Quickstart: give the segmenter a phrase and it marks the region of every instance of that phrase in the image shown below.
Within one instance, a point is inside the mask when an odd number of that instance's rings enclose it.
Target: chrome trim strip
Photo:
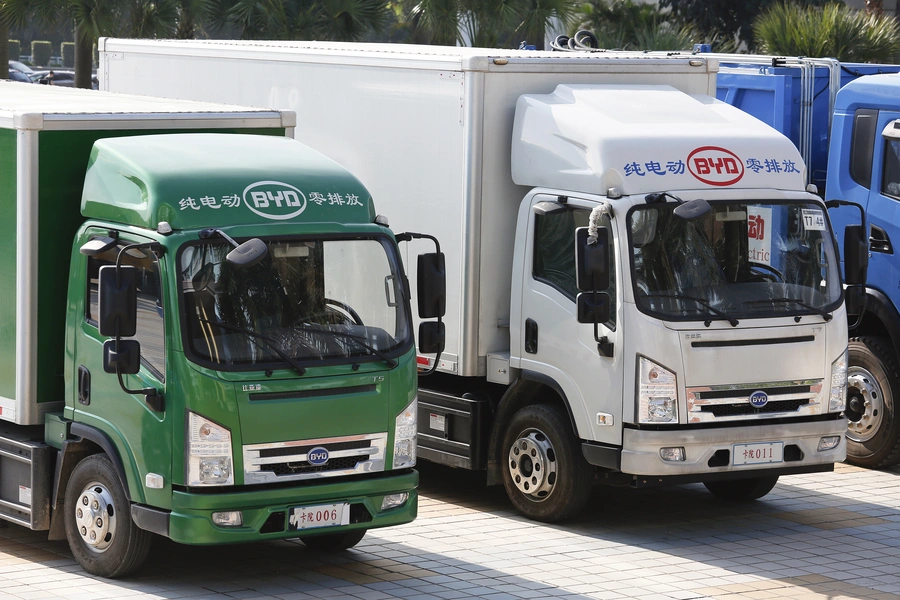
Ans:
[[[297,462],[308,461],[308,453],[303,454],[289,455],[252,459],[249,463],[253,465],[280,464],[290,462]],[[359,456],[368,456],[378,453],[375,448],[369,447],[367,448],[362,448],[329,452],[329,461],[332,459]],[[256,471],[260,469],[251,469],[245,465],[245,471]]]
[[[244,484],[255,484],[328,478],[370,472],[380,472],[385,470],[386,450],[388,434],[383,433],[324,438],[246,445],[242,447],[244,478]],[[327,448],[331,445],[355,441],[369,441],[368,447],[334,451],[328,459],[357,456],[369,459],[359,461],[354,468],[330,470],[284,475],[278,475],[270,470],[262,470],[267,465],[305,461],[306,453],[274,457],[260,457],[261,450],[314,446],[321,446]],[[327,462],[323,467],[327,468]]]
[[[757,421],[776,418],[819,415],[825,413],[825,392],[824,379],[771,382],[763,382],[752,384],[733,384],[713,386],[699,386],[686,388],[686,402],[688,423],[732,422],[737,421]],[[800,400],[807,400],[808,402],[799,406],[795,410],[757,413],[749,411],[745,414],[716,416],[710,411],[704,411],[703,407],[727,406],[738,405],[745,403],[749,406],[750,395],[757,390],[769,390],[769,402]],[[734,394],[721,398],[698,399],[698,395],[706,392],[730,392]],[[797,387],[809,387],[809,392],[776,393],[779,388],[795,388]]]

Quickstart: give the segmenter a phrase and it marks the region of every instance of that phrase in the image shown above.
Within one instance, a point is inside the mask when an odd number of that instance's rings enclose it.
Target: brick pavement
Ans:
[[[160,539],[147,566],[130,581],[103,580],[86,575],[74,562],[64,542],[47,542],[44,535],[11,525],[0,529],[0,599],[204,598],[352,599],[356,600],[481,598],[491,600],[512,600],[533,598],[594,599],[677,599],[900,600],[900,469],[878,472],[839,465],[835,473],[784,477],[766,498],[750,504],[726,504],[715,499],[699,484],[653,491],[598,487],[584,515],[564,525],[545,525],[523,519],[512,511],[501,490],[484,488],[478,475],[427,465],[423,469],[419,518],[410,525],[370,532],[356,549],[334,556],[317,555],[295,541],[212,548],[189,548]]]

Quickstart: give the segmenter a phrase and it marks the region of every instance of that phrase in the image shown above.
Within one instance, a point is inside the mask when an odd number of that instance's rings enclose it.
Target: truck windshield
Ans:
[[[821,205],[812,202],[760,203],[711,203],[713,209],[701,219],[687,221],[674,215],[675,203],[642,206],[631,212],[628,217],[635,295],[638,307],[646,313],[672,320],[725,320],[736,326],[739,319],[818,313],[828,320],[841,299],[841,284],[834,244],[828,221]]]
[[[411,344],[405,289],[393,246],[384,238],[267,240],[268,254],[259,264],[245,268],[234,268],[224,258],[233,248],[226,241],[216,238],[189,245],[183,249],[179,260],[184,313],[185,351],[196,362],[222,370],[293,368],[302,373],[313,364],[356,363],[379,360],[395,365],[394,359]]]

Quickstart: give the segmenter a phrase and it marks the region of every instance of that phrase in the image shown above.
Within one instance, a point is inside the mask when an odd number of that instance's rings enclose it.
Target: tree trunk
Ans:
[[[0,63],[9,61],[9,29],[6,24],[0,23]],[[0,69],[0,79],[9,79],[9,71]],[[14,58],[18,60],[19,56]]]
[[[872,14],[879,15],[883,13],[883,0],[865,0],[865,7],[866,13],[872,15]]]
[[[93,44],[94,40],[88,33],[82,30],[81,26],[76,26],[75,37],[75,79],[74,83],[76,88],[92,89]]]

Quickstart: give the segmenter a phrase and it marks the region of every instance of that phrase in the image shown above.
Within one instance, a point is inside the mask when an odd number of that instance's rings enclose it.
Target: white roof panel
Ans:
[[[626,85],[561,85],[551,94],[521,96],[518,101],[512,144],[512,176],[516,184],[604,194],[613,186],[628,195],[661,191],[730,187],[805,190],[805,167],[797,148],[784,136],[745,112],[707,96],[686,94],[670,86]]]
[[[0,82],[0,127],[20,129],[61,129],[66,122],[128,121],[193,120],[227,119],[232,120],[248,119],[253,121],[242,126],[290,127],[294,125],[292,112],[183,100],[148,97],[90,90],[14,82]],[[71,128],[85,128],[77,126]]]

